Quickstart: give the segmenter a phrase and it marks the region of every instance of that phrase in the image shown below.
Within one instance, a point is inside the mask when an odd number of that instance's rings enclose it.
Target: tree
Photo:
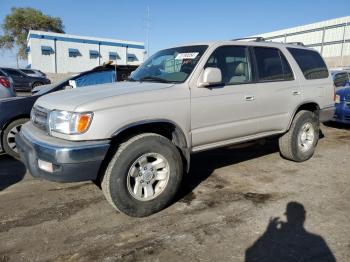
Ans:
[[[10,14],[5,17],[4,22],[2,26],[4,33],[3,35],[0,35],[0,48],[4,48],[11,49],[16,46],[18,47],[18,55],[21,59],[25,59],[26,57],[27,35],[28,37],[29,30],[38,30],[54,32],[60,33],[64,33],[64,27],[61,18],[49,16],[44,14],[39,10],[32,8],[15,8],[13,7]]]

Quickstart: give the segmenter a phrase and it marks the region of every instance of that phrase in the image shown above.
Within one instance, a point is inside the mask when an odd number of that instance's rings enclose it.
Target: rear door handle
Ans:
[[[302,93],[299,91],[294,91],[292,94],[296,96],[296,95],[300,95]]]
[[[248,101],[254,101],[255,100],[255,96],[245,96],[245,100]]]

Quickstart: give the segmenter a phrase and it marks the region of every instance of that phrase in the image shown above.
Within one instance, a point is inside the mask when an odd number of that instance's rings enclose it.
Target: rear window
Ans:
[[[35,74],[35,72],[31,70],[25,69],[21,69],[22,72],[31,74]]]
[[[4,71],[0,70],[0,76],[7,76],[7,75]]]
[[[329,76],[328,70],[325,63],[318,52],[311,50],[302,49],[294,48],[287,48],[294,58],[302,71],[304,75],[307,80],[328,78],[327,77]]]
[[[334,77],[334,83],[336,87],[340,87],[348,85],[349,83],[348,73],[344,72],[342,73],[337,73]]]
[[[289,65],[286,59],[279,49],[274,48],[258,47],[254,47],[254,51],[257,63],[259,80],[262,81],[277,81],[292,80],[294,79],[293,74]]]

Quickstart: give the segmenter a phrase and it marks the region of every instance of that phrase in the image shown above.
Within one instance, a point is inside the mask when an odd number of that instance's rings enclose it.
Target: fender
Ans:
[[[320,109],[320,107],[318,103],[312,100],[307,100],[305,101],[304,101],[297,105],[297,106],[294,110],[290,118],[289,123],[286,130],[287,131],[289,130],[292,124],[292,122],[296,113],[300,110],[299,109],[303,107],[304,106],[311,106],[311,104],[315,105],[316,107],[316,111],[319,111]]]
[[[184,131],[175,122],[167,119],[151,119],[147,120],[144,120],[131,123],[124,126],[120,128],[112,134],[112,138],[116,137],[125,131],[129,129],[139,127],[146,126],[154,124],[164,124],[169,125],[173,127],[173,129],[171,133],[172,137],[172,142],[181,150],[182,154],[186,161],[186,170],[188,173],[190,166],[190,145],[189,141],[187,141]]]

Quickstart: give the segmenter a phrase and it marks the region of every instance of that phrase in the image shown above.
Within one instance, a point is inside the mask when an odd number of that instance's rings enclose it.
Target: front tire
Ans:
[[[319,139],[319,123],[318,118],[315,113],[308,111],[302,110],[297,113],[294,118],[291,127],[288,132],[279,138],[279,146],[281,155],[285,158],[297,162],[301,162],[305,161],[309,159],[313,156],[315,149]]]
[[[108,165],[102,180],[101,186],[104,194],[109,203],[116,209],[130,216],[137,217],[144,217],[155,213],[163,209],[169,205],[175,196],[181,183],[183,173],[182,158],[177,148],[166,138],[157,134],[149,133],[145,133],[134,137],[120,145],[117,151]]]
[[[14,121],[7,126],[3,132],[2,143],[4,150],[7,154],[17,159],[19,159],[19,155],[17,150],[17,146],[15,140],[15,135],[20,132],[22,125],[29,121],[29,119],[27,118],[23,118]]]

